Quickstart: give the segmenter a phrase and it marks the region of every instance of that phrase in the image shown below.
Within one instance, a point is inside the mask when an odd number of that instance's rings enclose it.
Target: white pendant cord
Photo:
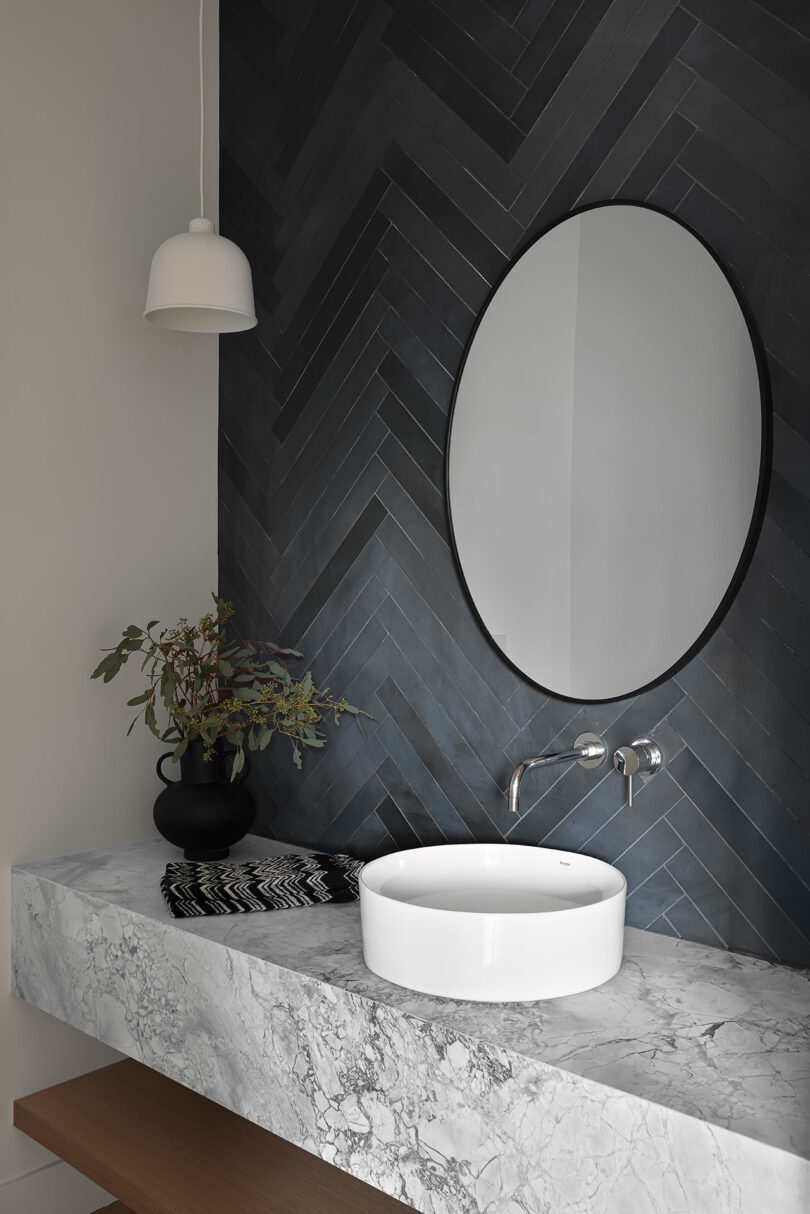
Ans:
[[[199,173],[200,216],[204,218],[204,149],[205,127],[204,68],[203,45],[204,0],[200,0],[199,7],[199,77],[200,99],[200,139],[199,160],[200,164]]]

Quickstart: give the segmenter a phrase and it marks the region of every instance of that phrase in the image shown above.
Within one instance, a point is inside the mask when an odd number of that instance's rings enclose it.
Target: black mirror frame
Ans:
[[[581,206],[555,219],[529,240],[510,261],[492,287],[469,335],[457,373],[447,420],[444,466],[444,501],[451,547],[465,597],[474,617],[486,640],[508,666],[522,679],[555,699],[573,703],[610,703],[635,697],[664,683],[696,656],[719,626],[733,603],[752,560],[764,521],[771,475],[773,432],[773,414],[770,381],[765,350],[756,322],[742,291],[727,268],[705,239],[687,223],[664,209],[645,202],[611,199]],[[450,443],[459,387],[469,353],[485,314],[501,285],[518,262],[550,231],[577,215],[612,206],[637,207],[663,215],[689,232],[708,253],[723,274],[741,310],[753,348],[759,381],[762,426],[759,477],[751,520],[741,555],[728,587],[712,617],[691,646],[659,676],[636,689],[596,700],[580,700],[546,687],[520,669],[501,649],[486,626],[476,606],[466,579],[458,551],[452,517],[449,488],[449,465]]]

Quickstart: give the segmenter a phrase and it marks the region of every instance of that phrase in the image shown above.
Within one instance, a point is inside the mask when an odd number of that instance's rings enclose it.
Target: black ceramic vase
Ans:
[[[157,774],[166,786],[157,798],[154,807],[154,823],[161,835],[171,843],[183,849],[185,859],[207,861],[227,858],[231,845],[239,841],[250,830],[256,810],[252,795],[240,784],[248,770],[247,763],[235,782],[229,780],[230,763],[226,766],[224,754],[217,750],[209,761],[203,760],[203,743],[198,740],[191,742],[179,761],[180,780],[168,780],[161,767],[172,756],[170,751],[157,761]]]

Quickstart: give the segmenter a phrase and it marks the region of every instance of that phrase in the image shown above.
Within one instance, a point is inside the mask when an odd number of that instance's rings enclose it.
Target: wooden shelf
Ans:
[[[98,1214],[401,1214],[411,1208],[137,1062],[126,1060],[14,1101],[14,1125],[118,1198],[119,1202]]]

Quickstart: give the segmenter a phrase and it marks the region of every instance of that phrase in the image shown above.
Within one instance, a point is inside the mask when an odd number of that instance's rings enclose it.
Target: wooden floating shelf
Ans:
[[[402,1214],[412,1208],[135,1061],[125,1060],[14,1101],[14,1125],[120,1200],[96,1214]]]

